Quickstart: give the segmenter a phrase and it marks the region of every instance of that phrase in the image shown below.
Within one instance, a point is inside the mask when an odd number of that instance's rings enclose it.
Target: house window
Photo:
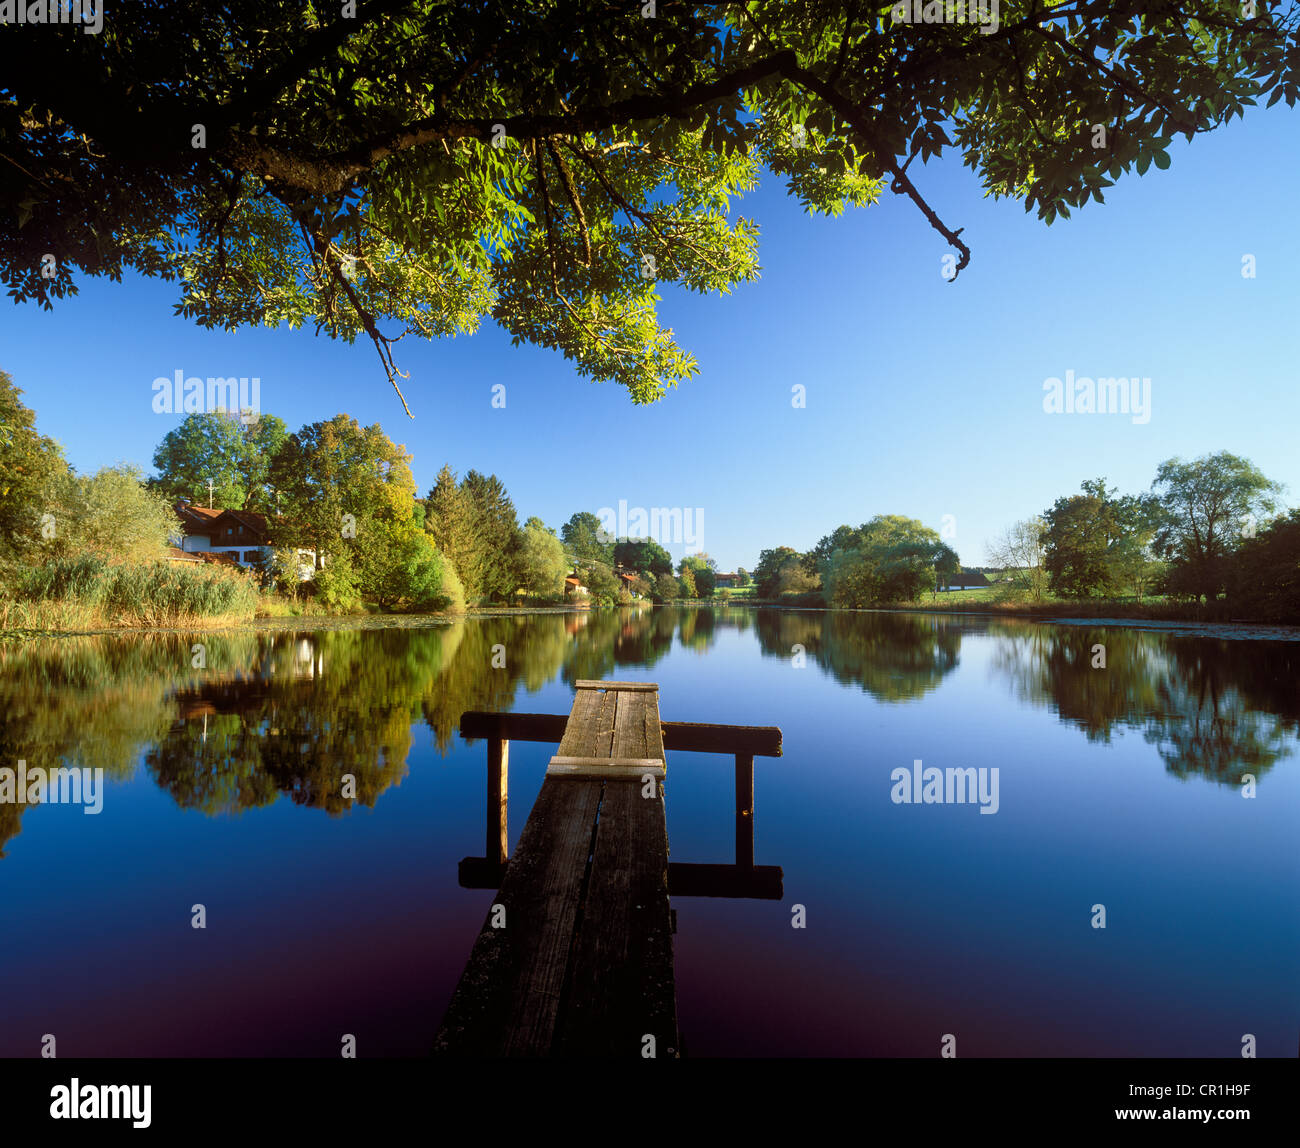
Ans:
[[[261,553],[259,550],[250,550],[244,552],[243,558],[244,562],[253,563],[260,561]]]
[[[238,532],[242,534],[244,532],[244,528],[242,524],[240,524],[238,528]]]
[[[227,530],[227,535],[229,535],[233,534],[233,528],[228,527]]]

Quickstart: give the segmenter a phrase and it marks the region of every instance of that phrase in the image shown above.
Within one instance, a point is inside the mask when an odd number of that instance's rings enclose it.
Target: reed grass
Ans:
[[[201,621],[242,621],[252,619],[262,598],[252,577],[242,572],[209,565],[179,565],[163,562],[140,564],[114,564],[91,555],[52,561],[18,570],[9,581],[8,592],[0,596],[0,629],[52,631],[90,630],[126,626],[179,626]]]

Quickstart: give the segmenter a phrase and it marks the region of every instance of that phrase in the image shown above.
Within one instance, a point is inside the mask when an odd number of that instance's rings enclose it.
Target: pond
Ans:
[[[536,614],[193,634],[125,634],[0,644],[0,777],[57,769],[102,770],[102,790],[0,802],[0,1056],[34,1056],[52,1035],[60,1056],[336,1056],[347,1034],[361,1056],[425,1056],[494,894],[458,885],[458,861],[484,853],[486,750],[456,732],[463,710],[568,713],[577,679],[657,681],[664,720],[781,726],[785,755],[755,760],[755,863],[784,869],[782,900],[675,897],[678,1014],[688,1056],[935,1056],[948,1036],[961,1056],[1237,1056],[1248,1033],[1262,1056],[1293,1056],[1300,1003],[1300,769],[1300,641],[934,614],[805,612],[734,607]],[[730,864],[735,849],[731,758],[670,752],[665,793],[673,861]],[[515,742],[510,747],[510,839],[516,842],[554,746]]]

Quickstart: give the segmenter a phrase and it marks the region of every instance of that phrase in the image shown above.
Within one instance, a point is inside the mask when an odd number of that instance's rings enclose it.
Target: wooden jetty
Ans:
[[[570,715],[466,713],[461,718],[461,734],[488,740],[488,812],[485,857],[462,860],[459,873],[462,886],[500,888],[448,1007],[434,1046],[435,1055],[491,1057],[527,1056],[673,1057],[679,1054],[672,952],[672,896],[782,897],[782,869],[753,864],[753,757],[781,755],[779,729],[661,722],[657,686],[652,683],[579,681]],[[665,801],[666,749],[734,754],[736,761],[736,861],[734,865],[669,864]],[[559,744],[512,858],[507,856],[508,741],[553,741]]]

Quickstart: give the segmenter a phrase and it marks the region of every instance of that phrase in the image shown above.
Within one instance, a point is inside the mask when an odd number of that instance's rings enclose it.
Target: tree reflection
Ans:
[[[790,659],[798,648],[833,678],[888,703],[917,700],[936,688],[958,665],[963,636],[975,633],[991,643],[991,664],[1024,702],[1049,707],[1092,742],[1107,743],[1117,728],[1141,732],[1178,777],[1197,775],[1235,786],[1245,771],[1260,776],[1291,751],[1300,732],[1300,644],[1171,635],[1161,631],[881,612],[837,613],[704,606],[509,614],[424,626],[80,637],[0,646],[0,766],[104,768],[106,780],[130,778],[140,763],[178,805],[215,815],[265,806],[283,797],[336,816],[356,804],[372,806],[404,777],[416,729],[423,721],[443,754],[457,742],[460,715],[467,710],[506,711],[521,707],[520,694],[551,683],[625,676],[626,667],[652,668],[675,647],[706,651],[724,628],[754,632],[763,656]],[[26,805],[1,804],[0,849],[19,832]],[[1106,666],[1093,665],[1103,645]]]
[[[1300,665],[1300,648],[1294,643],[1218,639],[1112,627],[1074,627],[995,623],[991,629],[999,638],[993,665],[1010,679],[1020,698],[1050,706],[1067,722],[1083,730],[1090,741],[1109,742],[1115,728],[1138,730],[1155,747],[1171,773],[1183,778],[1196,774],[1226,785],[1239,785],[1244,772],[1260,776],[1292,751],[1300,723],[1300,706],[1294,685]]]
[[[796,646],[802,647],[803,655],[828,671],[841,684],[856,684],[881,701],[894,702],[915,700],[932,690],[957,667],[962,634],[971,627],[966,621],[930,614],[805,612],[759,610],[756,626],[763,654],[789,659],[797,654]]]

